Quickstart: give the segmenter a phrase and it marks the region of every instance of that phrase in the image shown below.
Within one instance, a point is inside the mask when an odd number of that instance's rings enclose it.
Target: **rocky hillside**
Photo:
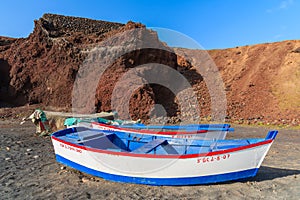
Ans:
[[[191,51],[186,49],[172,49],[159,41],[156,33],[146,29],[142,24],[130,22],[124,24],[50,14],[46,14],[35,22],[35,27],[32,33],[26,38],[14,39],[0,36],[0,99],[1,105],[19,106],[27,104],[37,104],[70,110],[74,104],[74,95],[72,91],[78,84],[73,84],[79,74],[82,78],[85,89],[79,91],[77,96],[81,103],[80,112],[95,112],[117,110],[122,117],[129,117],[126,108],[122,103],[112,106],[111,99],[116,99],[125,104],[129,101],[129,116],[134,119],[140,118],[146,120],[152,115],[154,105],[162,105],[170,122],[176,122],[184,118],[192,121],[199,120],[192,115],[193,107],[186,108],[184,113],[180,112],[178,100],[168,88],[173,86],[154,84],[148,84],[149,78],[153,72],[153,66],[146,66],[142,68],[135,68],[151,63],[157,63],[168,66],[178,71],[189,81],[196,93],[202,118],[211,119],[211,102],[210,93],[201,73],[194,70],[193,63],[181,57],[178,52]],[[300,41],[285,41],[281,42],[232,48],[228,49],[207,51],[219,69],[224,85],[227,101],[227,119],[231,121],[237,121],[249,123],[263,123],[299,125],[300,121]],[[115,51],[117,57],[102,71],[96,65],[108,60],[107,55]],[[172,76],[165,70],[156,69],[156,73],[173,84]],[[96,67],[96,72],[83,67],[90,62]],[[95,54],[95,47],[104,50]],[[89,76],[93,77],[95,81],[86,81]],[[157,117],[164,113],[154,113]],[[122,48],[109,48],[114,45]],[[90,92],[92,87],[96,87],[95,91]],[[127,52],[126,48],[135,50]],[[99,71],[103,74],[99,79]],[[124,75],[130,77],[124,80]],[[190,97],[186,96],[186,102]],[[130,96],[129,100],[124,97]],[[194,50],[195,54],[200,52]],[[138,32],[133,31],[139,28]]]
[[[28,38],[23,38],[12,41],[5,38],[0,39],[1,43],[0,51],[0,57],[1,69],[5,72],[3,77],[5,81],[1,84],[1,100],[10,102],[14,105],[19,105],[41,103],[48,105],[55,105],[63,107],[71,105],[71,99],[69,90],[71,90],[79,65],[84,59],[84,54],[80,53],[86,44],[92,44],[97,42],[108,33],[113,30],[121,29],[124,25],[116,23],[105,22],[71,17],[65,17],[56,15],[46,14],[41,18],[35,22],[34,32],[30,34]]]
[[[223,78],[227,92],[228,108],[228,114],[233,117],[252,121],[267,121],[273,123],[278,123],[299,124],[300,116],[300,41],[287,41],[254,45],[221,50],[211,50],[209,53],[219,68]]]

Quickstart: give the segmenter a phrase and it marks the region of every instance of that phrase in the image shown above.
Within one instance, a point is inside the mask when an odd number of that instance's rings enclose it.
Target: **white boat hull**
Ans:
[[[153,185],[185,185],[204,184],[220,182],[250,177],[255,176],[261,164],[273,141],[274,140],[268,140],[255,144],[231,149],[222,151],[210,152],[206,154],[176,155],[135,154],[124,152],[115,152],[90,148],[67,142],[52,136],[52,140],[57,160],[62,163],[71,167],[92,175],[98,176],[108,180]]]

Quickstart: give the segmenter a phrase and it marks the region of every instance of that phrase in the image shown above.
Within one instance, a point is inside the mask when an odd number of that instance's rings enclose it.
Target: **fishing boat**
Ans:
[[[210,140],[215,139],[224,139],[229,131],[235,131],[232,127],[231,129],[229,124],[201,124],[177,125],[146,125],[142,124],[120,125],[113,125],[105,123],[97,122],[91,122],[92,128],[114,132],[122,132],[140,134],[153,135],[169,137],[174,138],[181,138],[204,139]]]
[[[147,125],[143,124],[138,121],[111,120],[101,118],[86,118],[82,119],[74,118],[68,118],[65,120],[65,124],[68,128],[82,126],[102,130],[132,133],[149,135],[162,135],[167,137],[178,138],[206,139],[208,140],[215,139],[225,139],[228,132],[234,131],[234,129],[230,128],[230,124],[195,124],[173,125]]]
[[[141,138],[136,137],[128,134],[117,132],[100,131],[83,127],[72,127],[52,133],[51,137],[57,161],[63,164],[80,171],[112,181],[152,185],[191,185],[215,183],[242,179],[255,176],[276,136],[279,131],[269,131],[265,138],[232,139],[228,140],[198,140],[182,139],[159,136],[141,135]]]

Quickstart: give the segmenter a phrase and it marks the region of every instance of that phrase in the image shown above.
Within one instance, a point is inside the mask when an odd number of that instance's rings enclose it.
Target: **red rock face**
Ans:
[[[163,66],[167,66],[185,77],[195,92],[197,100],[196,104],[200,109],[200,117],[212,117],[212,96],[216,96],[211,90],[205,76],[205,71],[201,75],[190,60],[183,57],[184,52],[191,53],[191,61],[200,52],[196,50],[180,49],[173,50],[159,41],[155,32],[148,30],[141,24],[130,22],[123,24],[49,14],[45,14],[41,19],[35,21],[35,28],[28,38],[13,39],[0,36],[0,102],[5,102],[17,106],[28,104],[37,104],[68,109],[86,113],[116,110],[122,118],[127,118],[147,120],[153,115],[159,116],[164,114],[159,111],[153,111],[153,107],[158,104],[162,106],[167,116],[172,118],[169,122],[176,122],[178,118],[195,121],[194,114],[195,110],[193,106],[180,106],[180,100],[175,96],[186,87],[181,81],[177,81]],[[223,89],[226,93],[227,103],[227,118],[235,120],[273,122],[277,120],[284,120],[288,122],[299,123],[299,96],[298,84],[300,83],[298,73],[300,60],[298,50],[300,46],[300,41],[287,41],[281,43],[265,44],[221,50],[213,50],[207,51],[215,63],[224,83]],[[120,46],[125,49],[123,53],[110,59],[114,50],[122,52]],[[83,89],[76,91],[77,81],[80,76]],[[185,102],[192,101],[192,96],[184,95]],[[106,47],[105,51],[93,53],[95,49],[100,49]],[[104,60],[109,60],[107,66],[102,65]],[[87,64],[91,67],[84,72]],[[74,101],[77,97],[79,106]]]
[[[88,56],[88,52],[110,38],[118,34],[132,29],[143,28],[143,25],[130,22],[126,25],[122,24],[78,18],[61,16],[57,15],[46,14],[40,19],[35,22],[35,27],[33,33],[28,38],[22,39],[15,39],[3,38],[1,44],[1,52],[0,57],[1,71],[3,75],[1,79],[1,101],[8,101],[16,106],[27,104],[43,104],[48,106],[72,108],[72,95],[73,85],[79,69]],[[117,88],[114,98],[122,104],[122,98],[125,94],[130,96],[129,105],[129,110],[122,110],[122,105],[117,104],[119,115],[124,118],[128,117],[145,119],[149,118],[149,113],[155,102],[158,102],[167,106],[168,115],[175,116],[177,109],[174,103],[174,95],[170,94],[167,98],[163,98],[161,86],[152,83],[147,80],[147,72],[151,71],[151,67],[139,69],[139,75],[136,74],[126,79],[119,79],[128,71],[144,64],[155,63],[168,66],[175,69],[178,67],[176,54],[158,40],[156,33],[144,29],[142,32],[135,35],[141,40],[142,46],[151,47],[147,49],[135,49],[115,59],[100,77],[98,77],[98,83],[93,98],[88,100],[91,106],[85,106],[80,112],[95,112],[115,110],[111,105],[112,93],[117,83],[122,86]],[[134,91],[128,91],[126,86],[135,84],[140,81],[145,84],[137,85]],[[161,76],[168,80],[168,74],[161,74]],[[89,88],[89,80],[84,87]],[[122,38],[122,41],[126,40],[126,35]],[[85,95],[78,92],[78,96]],[[129,102],[123,102],[125,104]]]

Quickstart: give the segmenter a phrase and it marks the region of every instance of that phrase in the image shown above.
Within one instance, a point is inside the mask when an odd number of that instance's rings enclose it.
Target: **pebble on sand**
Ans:
[[[85,183],[89,181],[89,179],[84,177],[80,180],[84,183]]]

